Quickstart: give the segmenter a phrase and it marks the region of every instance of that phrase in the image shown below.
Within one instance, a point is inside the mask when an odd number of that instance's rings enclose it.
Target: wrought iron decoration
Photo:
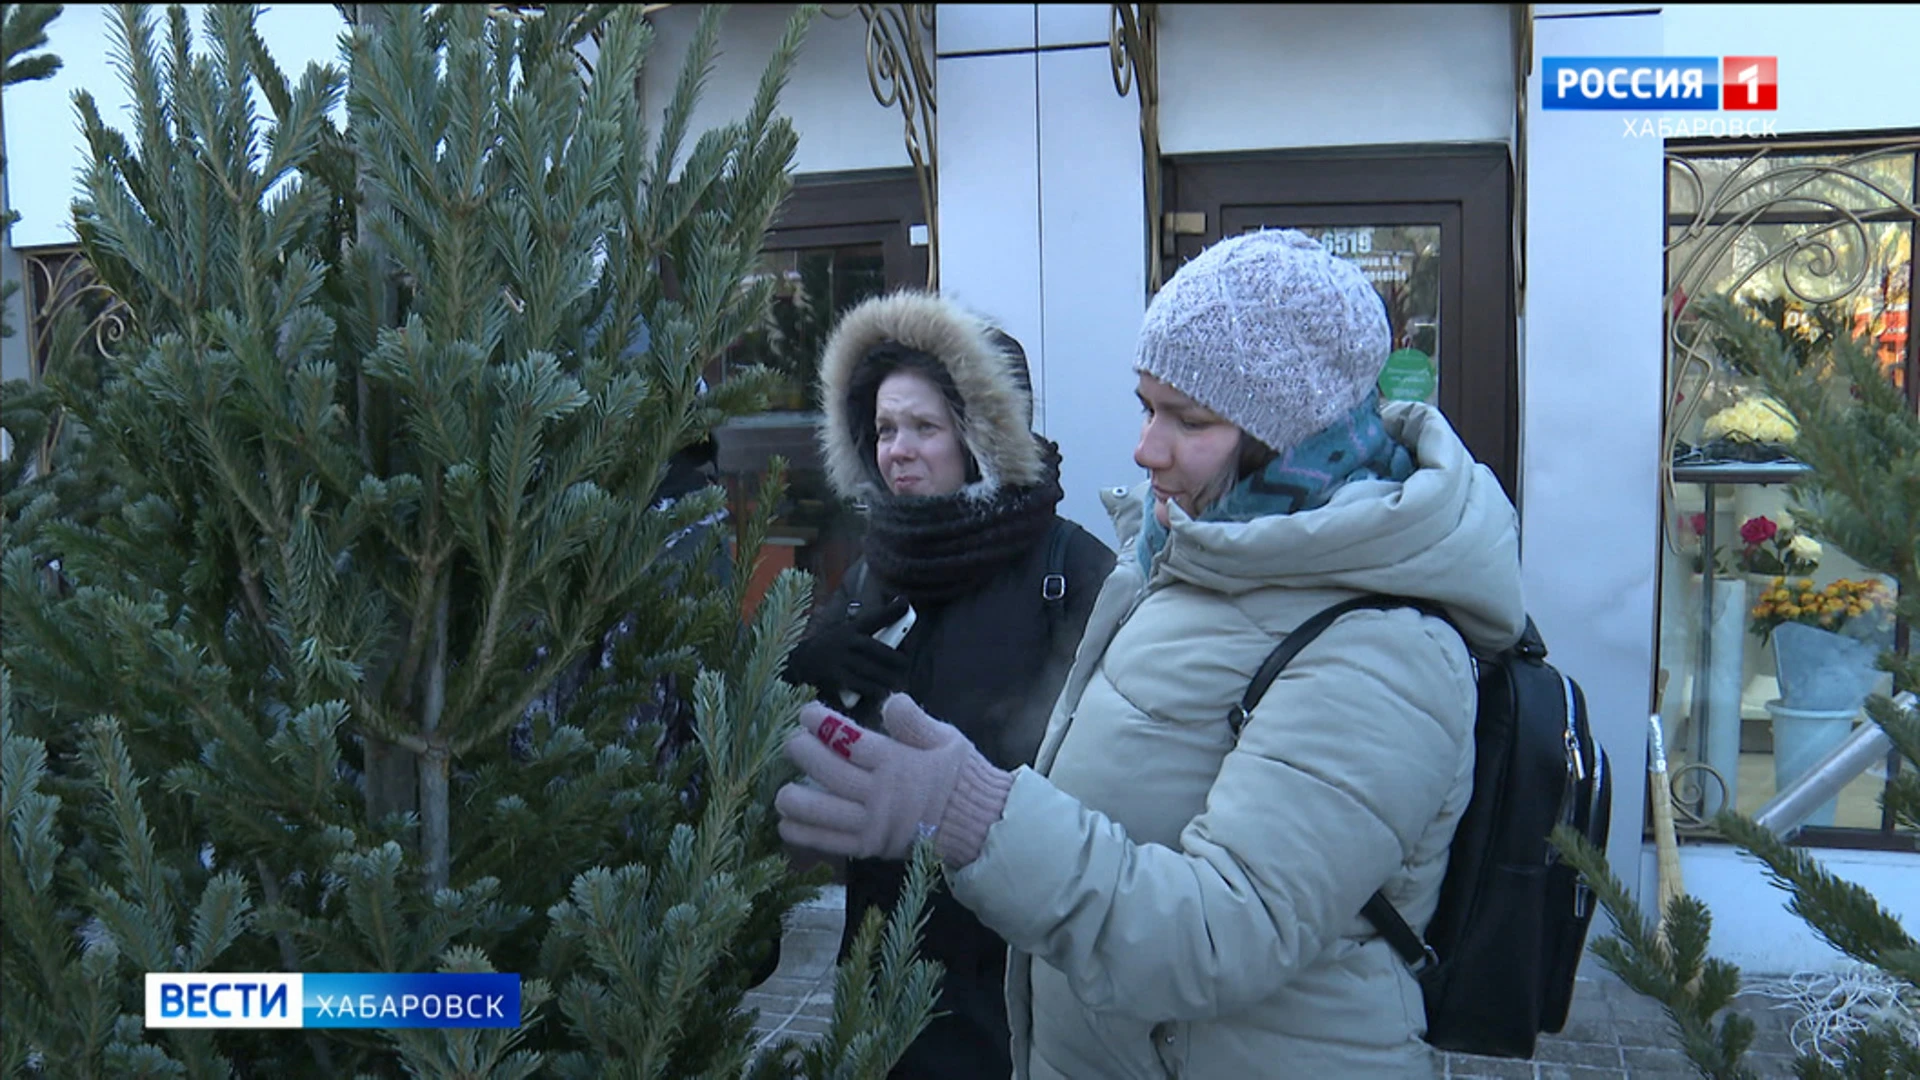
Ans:
[[[861,4],[852,6],[866,22],[865,62],[869,84],[876,100],[883,108],[899,107],[903,120],[905,145],[918,185],[927,233],[929,290],[939,289],[939,248],[937,107],[933,57],[935,26],[935,4]],[[831,18],[846,18],[852,11],[825,8],[822,12]]]
[[[53,355],[55,324],[68,317],[86,319],[73,340],[82,348],[88,341],[100,356],[113,356],[131,328],[130,313],[124,302],[101,282],[77,247],[64,246],[36,251],[20,251],[26,282],[23,299],[26,308],[25,331],[29,383],[41,384],[59,358]],[[60,439],[65,413],[55,414],[39,446],[32,448],[36,471],[43,476],[54,468],[53,456]]]
[[[1797,301],[1816,306],[1839,301],[1859,290],[1871,266],[1869,224],[1881,220],[1910,220],[1920,215],[1914,199],[1881,183],[1870,171],[1871,162],[1920,153],[1920,142],[1903,142],[1836,159],[1803,159],[1773,167],[1778,156],[1805,151],[1792,147],[1758,149],[1710,187],[1692,155],[1667,153],[1668,182],[1676,195],[1697,208],[1690,223],[1669,239],[1663,253],[1670,269],[1665,303],[1668,364],[1662,462],[1664,510],[1674,506],[1673,451],[1676,440],[1692,419],[1716,371],[1700,329],[1683,318],[1722,260],[1757,226],[1776,219],[1781,211],[1815,211],[1825,220],[1809,231],[1763,249],[1721,292],[1733,297],[1755,276],[1778,262],[1784,287]],[[1840,197],[1848,191],[1870,194],[1886,205],[1880,210],[1858,210]],[[1691,249],[1676,263],[1676,253],[1690,245]]]
[[[1158,137],[1157,4],[1111,4],[1109,50],[1116,92],[1124,99],[1136,85],[1139,89],[1140,127],[1149,246],[1147,274],[1149,293],[1157,292],[1163,283],[1163,239],[1161,169]]]

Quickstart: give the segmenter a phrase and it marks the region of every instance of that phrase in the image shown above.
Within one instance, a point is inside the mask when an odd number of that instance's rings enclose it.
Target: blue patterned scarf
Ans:
[[[1379,413],[1378,393],[1373,392],[1345,416],[1274,459],[1264,469],[1241,480],[1202,514],[1198,520],[1244,522],[1265,516],[1286,514],[1326,506],[1335,492],[1351,481],[1378,479],[1405,481],[1416,469],[1409,451],[1389,435]],[[1143,527],[1137,554],[1144,572],[1150,572],[1152,559],[1165,544],[1169,532],[1154,516],[1152,490],[1148,487]]]

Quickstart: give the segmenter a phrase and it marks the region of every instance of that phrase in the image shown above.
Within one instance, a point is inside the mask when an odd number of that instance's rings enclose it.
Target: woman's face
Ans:
[[[925,375],[905,370],[892,373],[880,384],[876,397],[876,463],[892,494],[903,496],[938,496],[956,493],[964,485],[966,458],[952,414],[941,391]]]
[[[1155,518],[1164,526],[1169,525],[1168,502],[1176,502],[1191,517],[1198,517],[1231,483],[1240,443],[1240,429],[1171,386],[1144,372],[1138,375],[1137,395],[1145,414],[1134,460],[1151,475]]]

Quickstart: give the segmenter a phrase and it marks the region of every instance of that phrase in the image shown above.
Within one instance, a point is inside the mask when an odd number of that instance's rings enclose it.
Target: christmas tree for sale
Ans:
[[[708,388],[701,371],[766,315],[769,285],[754,274],[765,234],[788,188],[796,135],[775,107],[812,10],[796,13],[743,117],[695,135],[689,122],[717,52],[723,8],[707,7],[655,128],[635,96],[654,36],[640,6],[351,5],[345,67],[282,73],[263,46],[249,5],[209,5],[197,34],[184,10],[123,6],[112,16],[113,54],[134,103],[125,133],[76,95],[90,156],[74,219],[89,266],[125,307],[132,331],[111,354],[49,372],[51,404],[7,413],[17,439],[56,408],[82,431],[61,474],[98,478],[84,514],[56,479],[9,468],[4,499],[4,880],[0,885],[6,1075],[880,1076],[924,1021],[937,971],[912,959],[912,904],[842,973],[833,1030],[815,1047],[757,1045],[742,995],[770,965],[785,912],[819,883],[789,872],[774,829],[772,794],[791,774],[780,751],[803,695],[777,677],[808,604],[805,578],[788,573],[743,617],[743,594],[766,520],[716,526],[720,489],[660,494],[673,455],[764,400],[772,376],[748,371]],[[508,971],[524,978],[518,1029],[277,1031],[143,1030],[141,974],[188,971],[427,972]],[[777,502],[778,469],[756,504]]]
[[[1798,526],[1894,584],[1894,611],[1908,629],[1878,661],[1892,676],[1893,696],[1869,696],[1865,709],[1903,760],[1884,787],[1882,806],[1908,835],[1920,827],[1920,712],[1913,705],[1920,672],[1910,628],[1920,624],[1920,415],[1865,341],[1847,336],[1844,318],[1819,319],[1826,332],[1813,336],[1789,333],[1764,309],[1712,297],[1695,303],[1703,331],[1722,358],[1791,414],[1797,430],[1793,451],[1812,469],[1809,478],[1794,486],[1794,515]],[[1714,820],[1718,832],[1765,863],[1770,879],[1787,894],[1787,907],[1854,965],[1797,1030],[1796,1074],[1806,1080],[1862,1080],[1920,1076],[1920,944],[1868,891],[1832,875],[1806,853],[1746,816],[1724,809]],[[1735,966],[1707,956],[1711,913],[1691,895],[1674,896],[1658,925],[1639,910],[1599,853],[1564,832],[1555,841],[1595,887],[1619,934],[1595,943],[1595,954],[1634,989],[1664,1004],[1693,1066],[1706,1078],[1738,1078],[1756,1075],[1744,1060],[1755,1026],[1739,1013],[1725,1012],[1742,986]]]

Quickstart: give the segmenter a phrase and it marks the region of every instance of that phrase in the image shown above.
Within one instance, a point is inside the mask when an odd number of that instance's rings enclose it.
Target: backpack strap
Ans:
[[[1057,518],[1050,530],[1044,577],[1042,581],[1042,597],[1051,618],[1058,614],[1064,614],[1068,582],[1066,571],[1067,553],[1071,536],[1068,523]]]
[[[1378,594],[1368,594],[1337,603],[1317,613],[1288,634],[1274,649],[1257,670],[1241,700],[1228,714],[1228,723],[1236,740],[1255,707],[1281,672],[1294,657],[1340,617],[1357,610],[1387,610],[1409,606],[1452,624],[1451,620],[1438,606],[1426,601]]]
[[[1044,572],[1041,585],[1041,595],[1050,651],[1058,653],[1062,649],[1063,628],[1067,620],[1066,598],[1069,583],[1066,572],[1068,552],[1074,526],[1062,519],[1056,518],[1050,530]],[[1067,651],[1066,660],[1070,663],[1073,654]]]
[[[1255,707],[1288,663],[1337,619],[1356,610],[1387,610],[1406,607],[1443,620],[1458,633],[1458,628],[1440,607],[1427,601],[1371,593],[1337,603],[1315,614],[1286,636],[1259,667],[1241,700],[1229,713],[1228,722],[1236,741]],[[1378,889],[1360,911],[1419,978],[1438,965],[1437,953],[1411,927]]]
[[[1376,890],[1363,906],[1361,912],[1409,967],[1417,979],[1439,965],[1439,958],[1433,948],[1416,933],[1387,899],[1383,892]]]

